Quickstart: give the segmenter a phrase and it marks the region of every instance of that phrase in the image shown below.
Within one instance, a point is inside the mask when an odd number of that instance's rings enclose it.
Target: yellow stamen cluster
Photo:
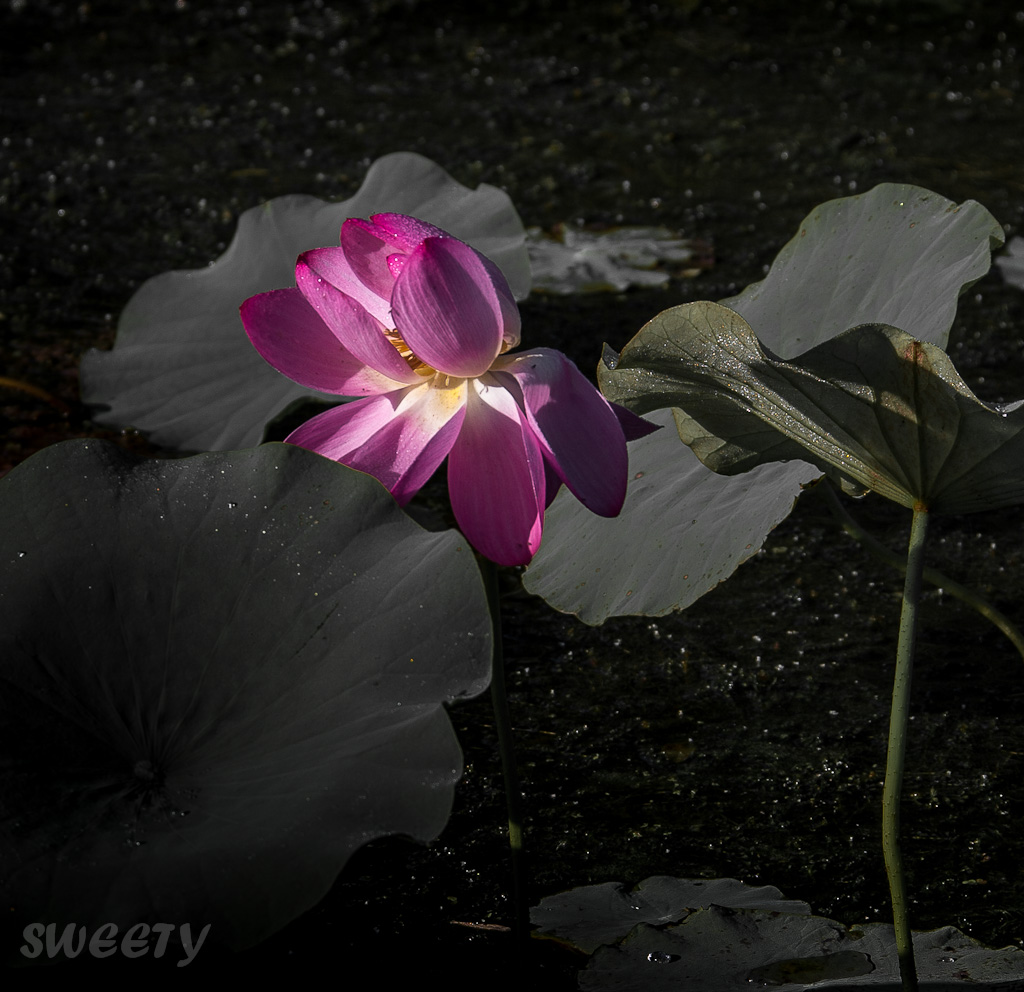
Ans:
[[[385,333],[388,340],[417,375],[428,378],[437,374],[437,370],[427,364],[417,357],[401,336],[397,329],[391,329]],[[513,346],[512,342],[502,340],[499,354],[503,354]],[[445,381],[446,386],[450,381],[450,377],[446,376]]]
[[[401,356],[415,373],[426,378],[436,374],[436,370],[422,361],[415,355],[396,329],[391,329],[386,335],[390,343],[394,346]]]

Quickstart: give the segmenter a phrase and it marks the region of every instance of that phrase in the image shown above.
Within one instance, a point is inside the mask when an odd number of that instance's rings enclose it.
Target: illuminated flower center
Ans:
[[[436,370],[419,359],[407,344],[395,328],[386,333],[387,338],[415,373],[426,378],[436,374]]]
[[[392,329],[386,332],[386,337],[416,374],[426,378],[436,375],[438,371],[417,357],[401,336],[397,329]],[[514,343],[507,340],[502,340],[499,354],[503,354],[511,348]]]

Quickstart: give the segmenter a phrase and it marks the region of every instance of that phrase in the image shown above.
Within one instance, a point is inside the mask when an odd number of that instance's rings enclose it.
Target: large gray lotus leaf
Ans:
[[[191,921],[194,930],[211,923],[209,942],[239,948],[256,943],[312,906],[324,895],[353,851],[373,838],[398,832],[429,841],[440,833],[449,815],[462,755],[442,703],[483,690],[489,677],[490,619],[474,554],[457,532],[428,533],[408,519],[377,481],[299,448],[282,445],[168,461],[140,461],[103,442],[73,442],[45,449],[0,481],[0,881],[4,910],[4,957],[26,963],[16,952],[23,926],[38,920],[81,926]]]
[[[618,946],[600,948],[580,976],[579,987],[586,992],[670,992],[688,988],[704,992],[735,992],[768,986],[778,992],[865,990],[872,992],[902,992],[892,925],[879,924],[847,927],[825,918],[748,909],[728,909],[715,906],[691,914],[678,925],[657,928],[642,923]],[[990,949],[951,927],[912,934],[920,986],[939,992],[955,992],[960,989],[1018,990],[1024,987],[1024,952],[1017,948]]]
[[[732,878],[706,880],[653,876],[644,880],[628,893],[621,883],[611,882],[581,887],[542,899],[539,905],[531,909],[530,918],[540,933],[554,935],[591,955],[600,945],[618,943],[639,923],[658,925],[678,922],[695,911],[714,905],[733,908],[758,909],[774,913],[810,914],[810,907],[802,901],[785,899],[777,888],[770,886],[753,887]]]
[[[269,366],[249,344],[237,308],[251,295],[294,285],[295,258],[304,250],[338,244],[341,223],[348,217],[365,217],[378,212],[409,213],[445,229],[491,258],[503,271],[518,299],[530,292],[530,273],[523,226],[506,193],[485,183],[472,191],[453,180],[439,165],[415,153],[401,152],[384,156],[372,164],[359,191],[347,201],[333,203],[303,195],[282,196],[242,214],[232,244],[218,260],[204,269],[168,272],[148,280],[129,301],[120,318],[113,351],[89,350],[81,362],[82,397],[98,423],[141,429],[157,444],[185,451],[218,450],[247,447],[260,442],[266,424],[293,402],[317,394],[295,383]],[[336,395],[321,397],[335,403]]]
[[[544,543],[524,577],[525,586],[555,606],[594,624],[617,614],[659,615],[688,606],[755,554],[772,528],[788,514],[803,487],[820,473],[806,464],[792,461],[713,481],[688,449],[666,430],[630,443],[630,486],[623,512],[615,519],[595,518],[565,491],[557,497],[546,519]],[[986,210],[972,200],[959,206],[921,187],[885,183],[865,194],[831,201],[813,210],[777,257],[766,278],[724,302],[743,315],[775,354],[791,358],[859,323],[887,323],[906,328],[919,338],[941,346],[946,342],[959,295],[989,269],[991,248],[1002,241],[1002,229]]]
[[[598,374],[605,394],[639,412],[672,407],[680,437],[710,469],[733,476],[766,463],[800,458],[813,462],[856,495],[872,490],[908,507],[920,505],[933,512],[964,513],[1024,503],[1024,410],[1021,402],[999,407],[983,403],[964,383],[945,352],[887,325],[866,325],[847,331],[788,363],[767,356],[745,319],[720,304],[699,302],[668,309],[646,325],[619,356],[608,354]]]
[[[918,339],[945,348],[959,296],[990,269],[991,250],[1003,243],[1003,227],[975,200],[958,205],[926,188],[903,184],[880,184],[867,193],[826,202],[813,210],[774,261],[765,279],[720,302],[744,316],[768,350],[783,358],[790,359],[849,328],[866,323],[884,323],[899,327]]]
[[[820,471],[806,462],[766,465],[738,479],[720,475],[706,468],[690,450],[680,443],[669,411],[660,411],[646,417],[664,428],[629,444],[629,476],[625,504],[619,517],[609,519],[592,514],[563,489],[547,513],[542,546],[524,575],[524,586],[561,611],[575,613],[587,624],[599,624],[611,615],[632,614],[658,616],[685,608],[727,578],[742,562],[757,553],[769,531],[788,515],[803,485],[820,476]]]

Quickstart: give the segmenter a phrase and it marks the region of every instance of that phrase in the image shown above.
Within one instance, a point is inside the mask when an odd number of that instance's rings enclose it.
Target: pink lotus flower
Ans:
[[[378,214],[367,220],[346,219],[341,231],[341,246],[316,249],[298,257],[296,287],[253,296],[240,307],[244,326],[257,351],[280,372],[310,389],[365,398],[330,409],[298,428],[285,440],[377,477],[403,505],[423,486],[447,455],[450,500],[460,529],[479,551],[501,565],[528,563],[540,545],[544,513],[562,482],[590,511],[615,517],[624,501],[627,471],[626,432],[636,438],[656,428],[606,400],[564,355],[547,348],[506,356],[519,342],[520,322],[517,305],[500,270],[486,257],[438,228],[402,214]]]

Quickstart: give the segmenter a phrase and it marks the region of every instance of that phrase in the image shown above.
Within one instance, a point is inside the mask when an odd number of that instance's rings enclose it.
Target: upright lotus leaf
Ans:
[[[81,372],[83,402],[96,408],[96,422],[139,429],[163,446],[189,451],[240,448],[259,443],[266,424],[291,403],[316,394],[281,375],[257,354],[245,333],[237,310],[244,300],[260,292],[293,286],[296,257],[305,250],[337,244],[341,225],[347,217],[365,217],[378,212],[409,213],[446,230],[475,247],[500,266],[518,299],[530,292],[530,272],[523,226],[507,194],[484,183],[472,191],[453,180],[440,166],[418,154],[403,152],[387,155],[373,162],[359,191],[350,199],[336,204],[305,195],[283,196],[242,213],[232,244],[216,262],[204,269],[168,272],[148,280],[129,301],[120,318],[113,351],[90,350],[83,358]],[[338,396],[322,396],[334,403]]]
[[[880,184],[867,193],[826,202],[812,211],[774,261],[766,278],[721,303],[742,314],[770,352],[789,360],[851,327],[866,323],[884,323],[902,328],[919,340],[945,347],[960,295],[989,270],[991,250],[1004,243],[1002,226],[975,200],[958,205],[926,188],[903,184]]]
[[[600,947],[579,979],[579,988],[590,992],[674,992],[688,988],[704,992],[731,992],[768,987],[779,992],[822,992],[847,989],[851,992],[903,992],[892,925],[876,924],[848,927],[827,918],[746,908],[734,909],[712,906],[692,914],[676,926],[659,927],[640,924],[619,945]],[[1024,983],[1024,952],[1014,946],[990,949],[950,926],[912,934],[921,987],[941,992],[984,989],[1001,990],[1020,989]]]
[[[644,880],[628,893],[622,884],[614,882],[585,886],[542,899],[540,904],[531,910],[530,918],[541,933],[553,935],[591,955],[600,945],[616,943],[626,937],[634,927],[641,923],[658,926],[678,922],[695,911],[714,905],[723,907],[757,909],[773,913],[810,914],[810,906],[802,901],[785,899],[777,888],[770,886],[751,887],[735,879],[680,879],[668,876],[653,876]]]
[[[701,302],[669,309],[647,324],[617,357],[608,353],[598,375],[607,396],[639,412],[672,406],[680,438],[714,471],[734,475],[766,463],[796,458],[811,461],[855,494],[873,490],[912,509],[917,504],[933,512],[964,513],[1024,503],[1024,401],[1005,406],[984,404],[968,389],[945,352],[890,326],[874,324],[854,328],[787,363],[767,356],[745,319],[720,304]]]
[[[377,481],[296,447],[279,445],[172,461],[140,461],[105,443],[72,441],[46,449],[0,481],[0,880],[4,909],[3,956],[18,963],[22,928],[35,921],[82,926],[190,921],[195,932],[210,923],[209,943],[238,948],[254,944],[308,909],[324,895],[353,851],[373,838],[398,832],[426,840],[436,837],[448,819],[462,756],[442,704],[486,687],[490,654],[489,613],[474,556],[456,532],[428,533],[407,518]]]
[[[695,457],[664,430],[629,444],[631,473],[644,472],[642,490],[632,484],[622,513],[615,520],[591,520],[562,493],[549,510],[543,546],[524,576],[525,585],[557,608],[574,612],[591,624],[620,613],[658,615],[690,605],[757,551],[768,533],[788,513],[804,485],[820,474],[804,462],[775,465],[773,473],[715,477],[697,466]],[[1002,229],[985,209],[972,201],[958,205],[920,187],[884,184],[865,194],[831,201],[813,210],[778,256],[766,278],[726,302],[747,319],[774,353],[790,358],[858,323],[892,323],[933,344],[945,344],[959,295],[988,270],[991,248],[1002,242]],[[666,559],[655,568],[657,554]]]
[[[658,616],[687,607],[728,577],[744,560],[757,553],[768,532],[789,514],[802,485],[820,476],[820,470],[805,462],[766,465],[736,479],[710,472],[678,439],[670,412],[661,410],[646,417],[665,428],[629,444],[629,473],[625,503],[619,517],[609,519],[577,511],[578,503],[561,492],[546,515],[544,540],[524,576],[525,587],[559,610],[577,614],[584,622],[597,625],[613,615],[634,614]]]

